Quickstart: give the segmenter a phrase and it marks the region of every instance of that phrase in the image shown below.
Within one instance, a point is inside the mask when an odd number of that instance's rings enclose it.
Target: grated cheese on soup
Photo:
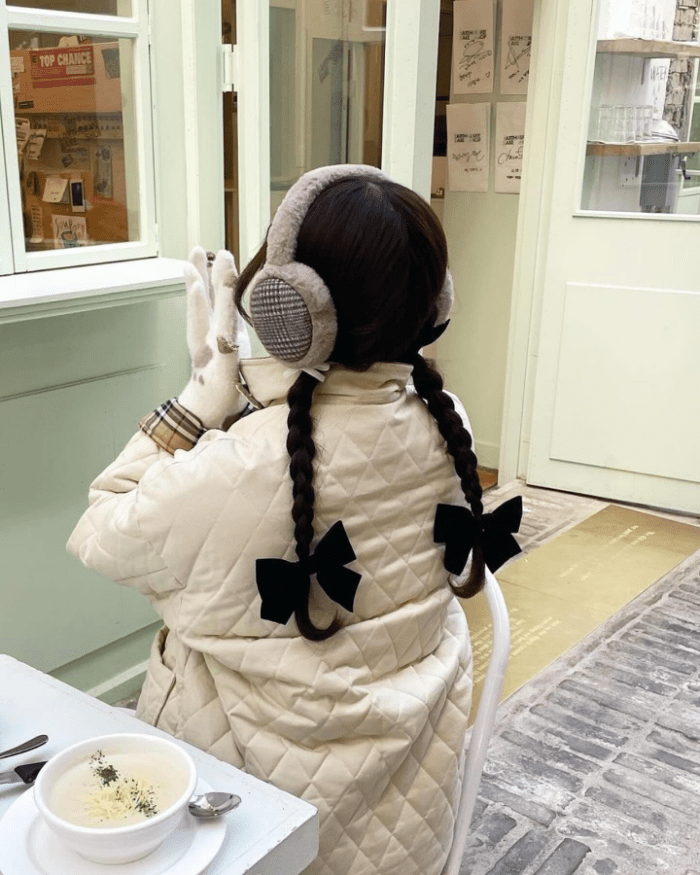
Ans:
[[[49,805],[56,814],[78,825],[100,828],[131,825],[152,817],[174,803],[183,789],[184,780],[164,757],[153,754],[146,755],[115,752],[107,755],[100,749],[88,759],[75,765],[56,781]]]

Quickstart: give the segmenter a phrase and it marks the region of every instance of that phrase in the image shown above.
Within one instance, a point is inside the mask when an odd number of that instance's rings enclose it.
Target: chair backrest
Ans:
[[[499,703],[507,668],[510,650],[510,623],[503,595],[496,579],[487,568],[484,591],[492,625],[492,650],[488,668],[470,739],[453,841],[442,875],[458,875],[470,826],[489,743],[494,728],[497,707]]]

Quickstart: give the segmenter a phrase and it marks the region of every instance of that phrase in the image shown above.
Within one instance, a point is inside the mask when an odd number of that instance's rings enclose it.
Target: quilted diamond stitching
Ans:
[[[269,409],[239,424],[246,438],[265,445],[257,450],[269,460],[263,483],[252,484],[244,464],[239,467],[241,429],[212,442],[198,459],[220,475],[221,490],[210,487],[198,505],[206,527],[198,551],[182,554],[175,533],[188,517],[184,508],[172,514],[172,529],[163,533],[159,544],[179,579],[198,582],[184,591],[175,632],[184,652],[205,653],[205,660],[184,659],[190,670],[165,709],[178,714],[177,735],[216,753],[318,805],[323,823],[321,853],[307,872],[314,875],[438,875],[449,845],[459,784],[456,767],[470,700],[470,686],[460,675],[468,669],[463,617],[447,590],[440,549],[431,543],[431,516],[438,501],[462,502],[461,494],[435,425],[418,399],[408,397],[396,409],[396,416],[378,429],[370,405],[324,405],[319,415],[317,533],[342,516],[359,559],[352,566],[363,574],[358,613],[344,617],[349,625],[331,643],[315,644],[298,640],[293,622],[284,627],[260,620],[254,577],[254,560],[263,554],[294,558],[290,515],[290,488],[283,439],[269,437],[271,422],[284,434],[286,409]],[[334,607],[316,590],[313,599],[316,622],[327,622]],[[217,545],[237,544],[234,560],[215,559]],[[404,515],[399,532],[386,525],[397,509]],[[240,496],[245,496],[247,514],[236,529],[231,522],[240,518]],[[207,690],[209,701],[193,694],[194,687]],[[366,441],[367,423],[373,424],[373,441]],[[449,628],[441,632],[449,604]]]

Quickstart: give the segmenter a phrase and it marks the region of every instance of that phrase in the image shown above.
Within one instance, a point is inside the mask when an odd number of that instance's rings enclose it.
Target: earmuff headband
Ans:
[[[295,261],[297,241],[301,226],[312,203],[325,188],[335,181],[357,177],[381,180],[391,180],[386,174],[374,166],[346,164],[321,167],[304,174],[290,189],[276,212],[268,232],[266,263],[251,282],[248,307],[253,325],[260,340],[270,355],[297,369],[316,368],[327,361],[334,347],[337,333],[337,317],[330,292],[321,278],[312,268]],[[452,277],[447,270],[444,284],[437,301],[436,327],[446,324],[453,301]]]
[[[266,260],[267,264],[283,265],[294,261],[298,236],[302,224],[311,205],[324,189],[337,180],[355,177],[372,178],[379,180],[390,180],[388,176],[377,168],[369,165],[344,164],[325,166],[308,172],[293,184],[285,196],[274,217],[267,236],[267,255]]]

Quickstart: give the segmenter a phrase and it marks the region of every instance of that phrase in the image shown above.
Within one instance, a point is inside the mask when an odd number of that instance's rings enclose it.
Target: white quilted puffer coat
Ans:
[[[266,407],[236,422],[228,432],[209,430],[194,449],[169,455],[140,432],[90,487],[90,505],[70,538],[68,550],[108,578],[140,590],[153,604],[165,623],[152,648],[151,663],[136,713],[142,719],[319,807],[321,851],[307,872],[316,875],[439,875],[451,844],[471,694],[471,653],[465,615],[448,588],[442,548],[431,539],[437,503],[466,504],[450,457],[433,419],[408,383],[411,366],[380,363],[361,374],[333,365],[314,395],[316,457],[316,540],[341,519],[357,557],[348,567],[362,574],[352,615],[340,608],[313,582],[311,617],[324,627],[338,610],[346,626],[325,642],[311,642],[300,636],[293,619],[285,626],[261,619],[255,559],[276,557],[296,561],[288,467],[286,394],[295,377],[272,358],[243,361],[241,367],[250,391]]]

